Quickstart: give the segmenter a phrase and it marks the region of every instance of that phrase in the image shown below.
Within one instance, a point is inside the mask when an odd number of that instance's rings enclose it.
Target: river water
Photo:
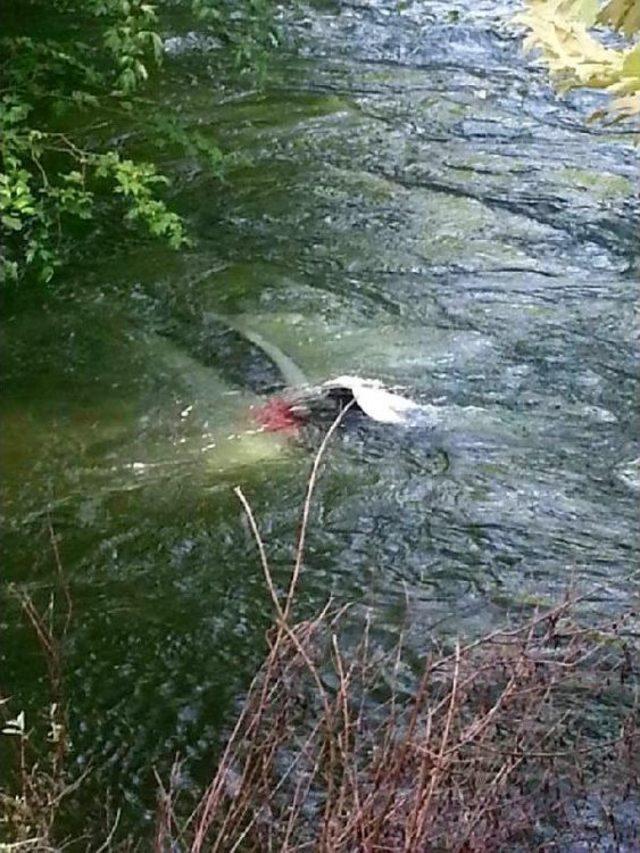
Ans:
[[[280,382],[265,358],[227,325],[254,330],[286,352],[313,382],[347,372],[376,377],[439,409],[436,429],[412,430],[359,422],[342,430],[331,445],[315,502],[299,602],[301,614],[334,599],[371,605],[381,643],[405,626],[410,652],[419,657],[433,633],[475,632],[493,626],[518,609],[554,599],[573,585],[595,612],[616,612],[637,597],[637,354],[633,312],[637,283],[638,160],[630,135],[585,122],[599,96],[583,93],[557,99],[543,73],[523,57],[516,33],[506,25],[515,6],[489,2],[377,2],[297,9],[286,24],[287,45],[270,64],[262,91],[238,84],[217,44],[178,30],[167,42],[167,74],[157,97],[236,153],[224,183],[167,149],[175,201],[197,237],[194,248],[175,254],[145,240],[133,246],[113,233],[49,295],[25,298],[8,307],[3,364],[4,573],[44,603],[57,582],[47,523],[55,529],[75,608],[64,654],[73,728],[73,763],[114,788],[135,814],[152,819],[154,764],[164,773],[178,750],[196,780],[206,774],[216,742],[262,653],[270,610],[256,551],[232,487],[240,484],[254,507],[278,584],[286,584],[314,438],[257,433],[250,409]],[[34,725],[45,707],[46,681],[38,650],[10,600],[5,621],[16,641],[3,642],[3,667],[10,692]]]

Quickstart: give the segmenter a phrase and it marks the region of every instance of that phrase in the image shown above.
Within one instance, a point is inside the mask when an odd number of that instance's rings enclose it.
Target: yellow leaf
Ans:
[[[640,28],[640,0],[611,0],[597,16],[597,0],[528,0],[525,10],[514,19],[529,30],[524,42],[525,50],[540,50],[542,61],[547,65],[557,88],[562,91],[577,87],[586,87],[603,90],[615,97],[610,108],[595,114],[609,121],[617,121],[640,113],[640,43],[624,50],[607,47],[588,30],[596,21],[607,22],[628,32]]]
[[[594,25],[598,17],[599,7],[598,0],[562,0],[557,7],[557,13],[565,17],[570,20],[579,22],[589,27]]]
[[[629,77],[640,77],[640,43],[624,54],[624,58],[622,64],[622,75]]]
[[[615,30],[620,30],[629,37],[640,30],[640,2],[637,0],[610,0],[603,8],[598,16],[598,22],[612,26]]]

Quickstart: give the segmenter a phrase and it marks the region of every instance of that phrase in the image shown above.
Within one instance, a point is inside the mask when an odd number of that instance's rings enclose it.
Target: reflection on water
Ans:
[[[179,172],[179,202],[198,235],[197,248],[176,257],[153,245],[113,256],[111,248],[42,304],[12,308],[6,327],[3,461],[6,574],[46,596],[55,575],[45,529],[50,514],[72,587],[76,616],[67,651],[77,764],[93,762],[134,804],[153,802],[150,765],[166,766],[178,748],[197,772],[261,652],[269,608],[252,541],[231,489],[239,483],[252,501],[279,583],[285,584],[314,434],[291,439],[257,432],[250,407],[281,380],[259,351],[217,317],[231,317],[236,328],[253,329],[290,356],[312,382],[348,372],[377,377],[436,408],[436,425],[416,430],[352,423],[335,440],[318,493],[303,579],[303,607],[337,599],[374,601],[380,632],[393,631],[408,618],[411,647],[420,653],[431,630],[478,630],[520,602],[547,600],[574,582],[596,610],[619,606],[637,592],[634,559],[638,444],[633,325],[637,156],[627,137],[584,124],[590,96],[555,99],[540,73],[524,64],[518,43],[503,25],[510,4],[459,2],[455,24],[439,5],[376,3],[302,12],[290,25],[293,48],[273,65],[266,92],[217,101],[210,77],[217,50],[193,37],[171,41],[172,86],[163,96],[245,155],[223,187],[185,161]],[[37,654],[24,636],[2,651],[11,689],[28,709],[38,707]]]

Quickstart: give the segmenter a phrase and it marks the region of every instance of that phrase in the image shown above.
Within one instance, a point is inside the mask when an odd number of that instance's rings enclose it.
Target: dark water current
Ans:
[[[632,602],[638,591],[637,536],[638,446],[636,329],[638,161],[630,136],[585,123],[596,95],[553,96],[543,73],[528,64],[506,22],[514,8],[507,3],[373,3],[299,10],[287,27],[292,44],[273,61],[264,93],[219,86],[226,65],[217,47],[193,33],[168,40],[169,84],[157,95],[241,155],[222,185],[190,160],[173,161],[176,201],[197,235],[196,247],[177,256],[147,242],[125,251],[112,239],[43,304],[22,306],[7,317],[3,406],[4,573],[44,602],[57,577],[46,527],[50,515],[75,604],[66,655],[77,767],[90,763],[139,810],[153,805],[152,763],[165,770],[176,750],[190,758],[195,775],[207,765],[216,736],[261,654],[270,609],[255,551],[232,487],[240,484],[252,500],[279,583],[286,580],[310,453],[309,444],[255,433],[247,408],[278,381],[259,354],[215,319],[222,313],[278,345],[315,381],[346,372],[377,377],[440,409],[434,431],[360,425],[337,436],[319,487],[301,591],[304,612],[333,595],[340,601],[371,602],[381,639],[408,624],[410,650],[420,655],[432,631],[473,632],[494,625],[519,606],[553,599],[573,583],[594,611],[611,612]],[[4,620],[12,635],[1,649],[9,690],[34,720],[46,695],[42,663],[13,603],[6,603]]]

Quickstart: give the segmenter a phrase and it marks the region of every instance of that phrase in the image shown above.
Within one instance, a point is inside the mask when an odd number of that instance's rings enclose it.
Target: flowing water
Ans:
[[[47,523],[55,529],[75,608],[64,654],[73,722],[73,761],[120,791],[134,814],[151,817],[154,763],[164,772],[177,750],[200,779],[210,765],[213,745],[262,653],[270,609],[255,548],[232,487],[240,484],[254,507],[278,584],[286,583],[314,439],[256,432],[250,408],[281,382],[277,373],[237,329],[255,330],[286,353],[313,382],[346,372],[375,377],[439,408],[437,428],[426,430],[361,423],[343,429],[331,446],[316,499],[301,589],[302,613],[326,601],[371,603],[381,641],[407,626],[409,648],[419,656],[432,632],[476,632],[503,620],[513,609],[558,596],[573,584],[596,612],[615,612],[637,596],[638,432],[633,304],[636,293],[638,160],[630,135],[585,122],[597,95],[553,96],[544,73],[523,58],[517,35],[506,26],[515,6],[490,2],[377,2],[297,9],[286,26],[289,42],[271,63],[263,91],[237,86],[218,45],[191,33],[177,33],[167,42],[168,77],[157,97],[238,154],[223,183],[169,149],[167,168],[175,172],[175,202],[198,237],[194,248],[176,255],[146,240],[133,249],[112,235],[50,295],[8,307],[3,358],[4,575],[44,601],[57,582]],[[14,604],[7,602],[2,656],[8,688],[33,722],[46,697],[44,667]]]

